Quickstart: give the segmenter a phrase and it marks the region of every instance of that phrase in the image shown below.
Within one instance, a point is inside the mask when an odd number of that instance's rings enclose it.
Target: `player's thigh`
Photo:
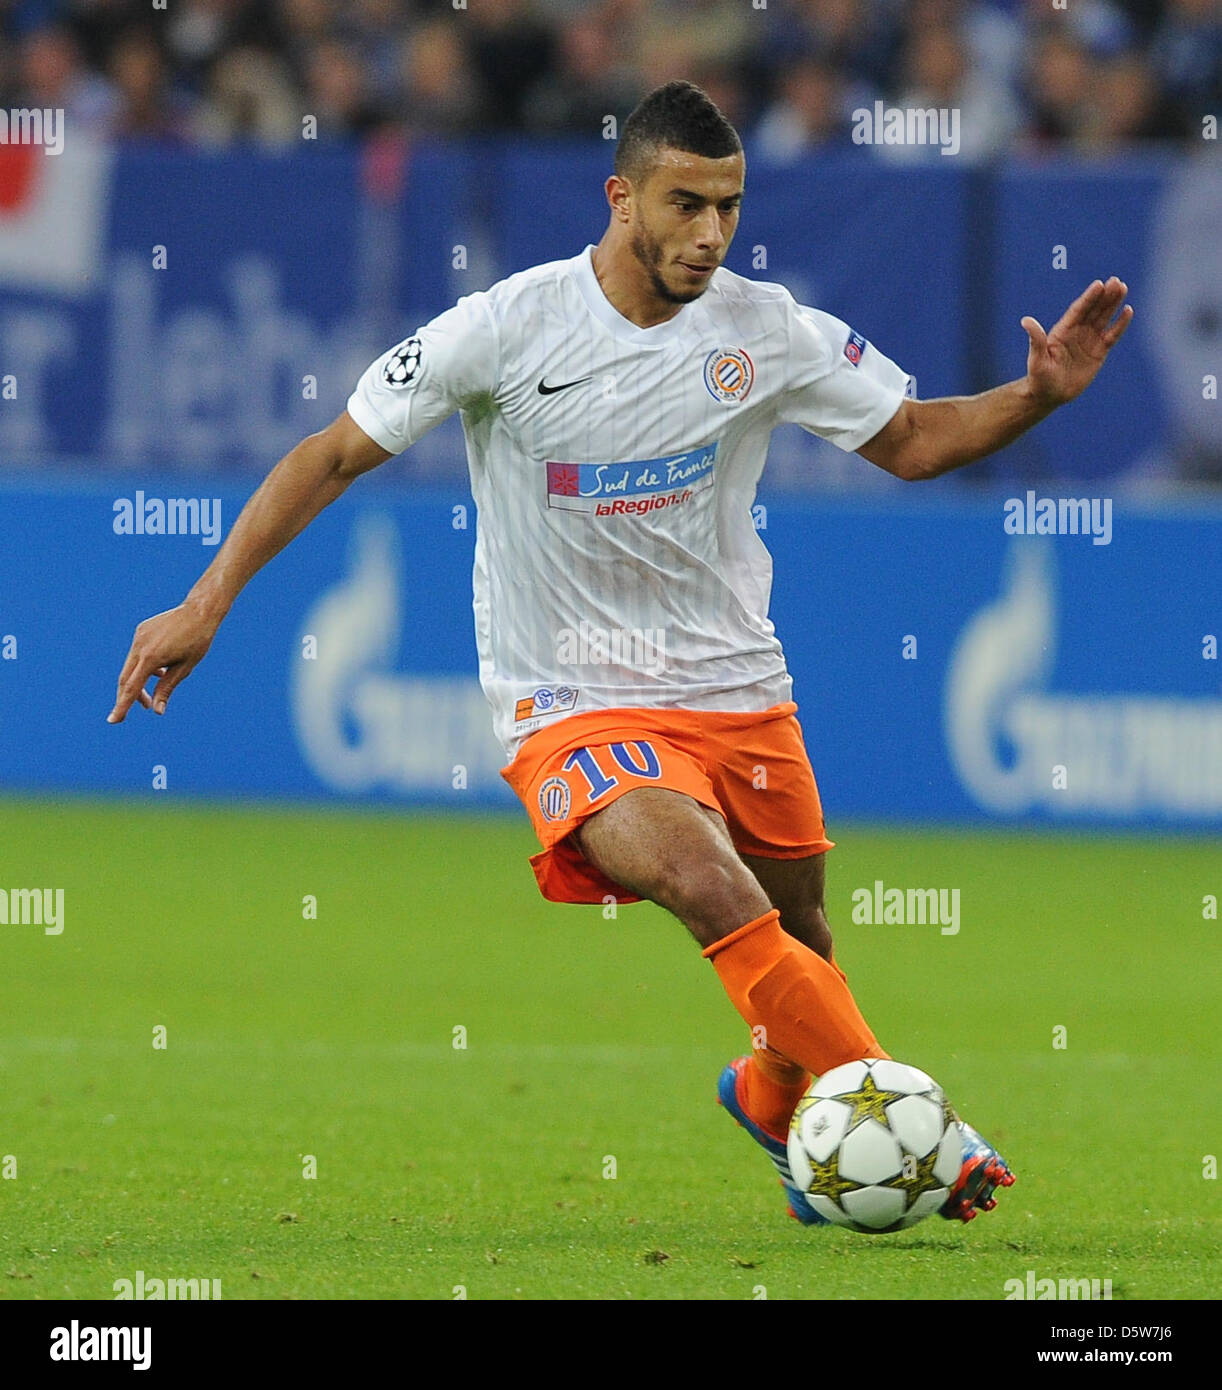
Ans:
[[[825,958],[830,958],[833,942],[824,907],[826,852],[793,859],[773,858],[743,853],[741,857],[780,914],[782,929]]]
[[[636,788],[622,795],[608,807],[586,818],[573,833],[584,855],[604,875],[642,897],[658,903],[679,917],[704,947],[769,911],[771,904],[761,886],[736,852],[721,816],[684,793],[658,788]]]

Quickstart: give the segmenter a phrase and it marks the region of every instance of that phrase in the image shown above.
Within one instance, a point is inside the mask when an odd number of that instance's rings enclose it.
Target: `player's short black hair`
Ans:
[[[724,158],[741,152],[742,144],[735,129],[704,91],[690,82],[675,80],[655,89],[643,98],[626,120],[615,153],[614,170],[617,175],[634,180],[644,177],[656,162],[662,150],[669,148],[709,158]]]

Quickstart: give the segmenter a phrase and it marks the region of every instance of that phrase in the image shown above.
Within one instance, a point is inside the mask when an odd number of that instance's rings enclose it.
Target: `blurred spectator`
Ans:
[[[1154,32],[1150,53],[1154,72],[1170,100],[1176,105],[1186,126],[1199,127],[1200,115],[1222,104],[1222,5],[1216,0],[1171,0]]]
[[[972,162],[997,154],[1009,140],[1017,119],[1007,91],[982,79],[972,67],[961,35],[947,26],[914,28],[906,48],[903,78],[898,104],[905,109],[930,109],[959,112],[959,156]],[[877,153],[892,159],[926,159],[940,156],[939,147],[930,145],[877,145]]]
[[[355,0],[351,21],[355,40],[358,44],[372,91],[379,104],[392,105],[401,97],[400,37],[404,28],[404,8],[400,0]]]
[[[710,70],[724,70],[736,66],[764,37],[764,13],[736,0],[655,0],[637,7],[638,19],[636,40],[647,56],[656,45],[677,41],[684,47],[693,66]]]
[[[1125,145],[1175,138],[1184,135],[1184,123],[1160,89],[1151,66],[1139,52],[1130,52],[1108,61],[1100,66],[1094,109],[1089,127],[1084,133],[1084,146],[1092,152],[1113,153]]]
[[[387,116],[372,101],[358,53],[352,46],[337,39],[323,38],[312,47],[307,63],[303,113],[316,116],[318,138],[342,138],[367,134],[384,123]]]
[[[143,8],[143,15],[133,14],[135,7],[127,0],[70,0],[65,4],[57,0],[50,6],[59,14],[59,22],[70,29],[76,39],[83,60],[92,71],[101,72],[105,69],[111,50],[118,38],[141,22],[151,25],[155,23],[151,4]]]
[[[558,70],[538,86],[529,105],[529,125],[542,131],[600,134],[604,118],[611,113],[622,119],[627,116],[644,87],[643,77],[623,55],[623,34],[617,35],[606,13],[591,9],[569,20],[560,36]]]
[[[1037,25],[1047,22],[1068,31],[1096,58],[1116,57],[1138,43],[1138,31],[1116,0],[1072,0],[1060,14],[1050,18],[1050,7],[1045,0],[1029,0],[1029,7]]]
[[[242,47],[222,55],[215,64],[208,80],[205,100],[198,111],[195,126],[197,138],[207,144],[220,144],[237,140],[270,145],[283,144],[300,137],[302,112],[298,94],[282,63],[269,53],[254,47]]]
[[[157,24],[157,32],[164,42],[178,77],[193,86],[198,84],[204,71],[224,53],[244,40],[246,25],[252,19],[250,0],[168,0],[163,23]]]
[[[913,36],[927,30],[950,28],[959,35],[969,59],[972,79],[977,85],[997,88],[1013,110],[1028,40],[1018,16],[1007,5],[979,4],[969,0],[911,0],[902,9],[903,26],[909,44]]]
[[[181,102],[170,92],[166,65],[157,43],[147,31],[137,30],[122,37],[111,51],[109,67],[117,98],[111,121],[111,132],[116,138],[166,140],[184,140],[188,134],[186,113]]]
[[[748,99],[738,70],[726,64],[714,63],[703,65],[696,63],[688,71],[689,79],[702,88],[733,125],[740,128],[746,128],[751,115]]]
[[[1082,43],[1065,31],[1050,29],[1037,42],[1031,53],[1026,89],[1029,111],[1027,128],[1029,139],[1041,146],[1057,143],[1076,143],[1084,134],[1090,119],[1089,94],[1093,87],[1096,75],[1093,61]]]
[[[883,95],[884,90],[892,86],[899,54],[900,34],[899,21],[902,7],[884,0],[774,0],[766,13],[771,16],[767,49],[773,64],[811,56],[839,70],[848,85],[847,99],[854,108]]]
[[[76,41],[68,29],[48,28],[32,33],[23,43],[18,64],[16,105],[62,109],[69,127],[109,136],[117,99],[110,82],[83,66]]]
[[[555,63],[556,48],[554,28],[539,19],[525,0],[478,0],[465,14],[462,24],[467,33],[468,50],[484,96],[483,123],[493,128],[520,129],[524,126],[527,104],[535,88],[545,80]]]
[[[782,74],[776,101],[768,108],[754,132],[753,148],[766,163],[787,164],[835,140],[847,142],[849,126],[844,105],[843,81],[835,68],[815,58],[805,58],[793,63]]]
[[[402,104],[395,113],[415,131],[436,134],[457,134],[474,127],[479,111],[478,93],[466,51],[452,22],[438,19],[424,24],[409,37],[400,54]]]

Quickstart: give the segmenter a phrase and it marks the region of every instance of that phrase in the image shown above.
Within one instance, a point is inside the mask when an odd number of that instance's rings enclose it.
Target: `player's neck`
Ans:
[[[592,264],[595,275],[605,297],[615,310],[631,323],[641,328],[650,328],[673,319],[685,305],[663,298],[657,294],[648,273],[626,243],[608,231],[593,251]]]

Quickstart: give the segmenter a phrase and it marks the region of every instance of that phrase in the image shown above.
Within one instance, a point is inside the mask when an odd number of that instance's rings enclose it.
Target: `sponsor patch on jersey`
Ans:
[[[704,361],[703,376],[706,387],[714,398],[728,405],[734,405],[744,400],[750,391],[754,380],[754,367],[749,355],[740,348],[718,348],[711,352]]]
[[[543,687],[534,691],[532,695],[519,699],[515,705],[515,723],[554,713],[566,713],[574,708],[579,696],[578,688],[567,685],[561,685],[554,688]]]
[[[548,508],[600,516],[621,515],[642,515],[686,502],[713,484],[718,442],[714,442],[701,448],[662,458],[618,463],[571,463],[552,461],[546,463]]]
[[[546,779],[539,788],[538,802],[542,816],[548,822],[565,820],[568,816],[571,804],[571,793],[567,782],[559,776],[553,776]]]
[[[386,385],[396,389],[401,389],[410,386],[418,375],[421,359],[422,345],[419,336],[413,336],[396,348],[383,366],[383,379]]]
[[[850,331],[850,335],[844,347],[844,355],[854,367],[858,366],[868,344],[862,335]]]

